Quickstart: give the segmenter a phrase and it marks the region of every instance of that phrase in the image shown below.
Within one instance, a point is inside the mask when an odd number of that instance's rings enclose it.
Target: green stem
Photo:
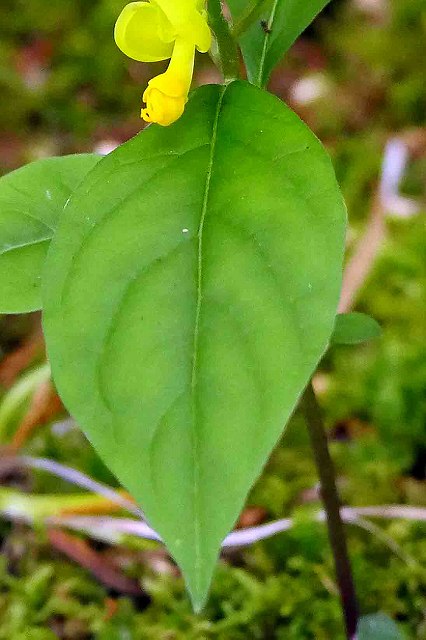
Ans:
[[[347,636],[348,640],[352,640],[355,636],[358,622],[358,607],[347,546],[344,528],[340,513],[340,503],[336,485],[334,465],[330,455],[327,438],[320,409],[311,382],[305,391],[301,404],[308,428],[321,485],[321,494],[327,517],[328,535],[334,558],[336,574],[342,605]]]
[[[239,77],[239,52],[237,43],[232,34],[228,23],[223,15],[221,1],[219,0],[208,0],[208,12],[210,25],[215,35],[216,39],[220,64],[223,75],[226,82],[231,82]]]

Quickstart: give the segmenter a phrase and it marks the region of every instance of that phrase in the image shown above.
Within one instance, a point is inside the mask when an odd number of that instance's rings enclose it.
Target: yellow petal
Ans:
[[[198,0],[151,0],[152,4],[157,5],[165,15],[175,31],[175,37],[181,37],[193,43],[200,52],[204,53],[208,51],[211,45],[211,32],[206,20],[206,16],[199,11],[206,4]]]
[[[149,86],[145,92],[144,97],[147,107],[141,111],[141,117],[147,122],[153,122],[163,126],[168,126],[180,118],[184,111],[185,105],[187,100],[186,96],[173,97],[162,93],[158,88]]]
[[[144,94],[143,99],[147,106],[141,113],[142,118],[148,122],[154,122],[164,126],[168,126],[180,118],[183,113],[191,84],[194,64],[195,50],[194,45],[179,37],[175,43],[173,54],[167,71],[151,79]]]
[[[197,17],[197,21],[194,25],[194,30],[196,34],[195,40],[195,44],[199,52],[204,53],[208,52],[211,46],[212,40],[212,35],[205,16],[200,14],[201,13],[196,12]]]
[[[167,59],[171,57],[173,49],[173,42],[163,42],[160,36],[167,30],[167,19],[160,9],[156,6],[147,2],[132,2],[124,7],[116,23],[114,36],[118,47],[130,58],[144,62],[153,62]]]

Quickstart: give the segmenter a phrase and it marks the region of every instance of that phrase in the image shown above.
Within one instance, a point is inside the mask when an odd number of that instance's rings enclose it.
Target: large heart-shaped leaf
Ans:
[[[169,128],[152,126],[100,162],[72,197],[48,255],[44,289],[44,325],[54,378],[64,401],[109,467],[135,497],[181,567],[196,608],[203,605],[221,542],[233,525],[249,489],[268,457],[312,372],[329,342],[339,295],[345,227],[345,210],[328,156],[317,139],[290,109],[276,98],[242,81],[226,87],[205,86],[194,93],[181,120]]]
[[[100,156],[92,154],[83,154],[38,160],[0,178],[0,313],[22,313],[41,309],[41,273],[48,247],[65,204],[72,192],[86,174],[99,161]]]
[[[266,86],[273,69],[297,38],[331,0],[270,0],[266,10],[240,38],[240,42],[249,80],[259,86]],[[243,14],[247,7],[248,0],[227,0],[235,22],[238,22],[239,17]]]

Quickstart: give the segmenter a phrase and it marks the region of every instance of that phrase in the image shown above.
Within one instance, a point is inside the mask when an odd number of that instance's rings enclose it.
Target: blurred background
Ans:
[[[329,149],[349,209],[347,264],[340,311],[355,309],[373,315],[383,327],[383,338],[358,347],[335,347],[327,354],[314,381],[324,410],[343,503],[351,507],[347,532],[362,613],[382,611],[393,617],[406,638],[426,639],[425,526],[426,489],[425,484],[426,440],[425,276],[426,104],[426,8],[424,0],[334,0],[294,46],[274,73],[269,87],[304,119]],[[159,545],[111,529],[111,516],[129,516],[115,503],[127,498],[117,491],[106,497],[104,484],[116,490],[117,484],[62,406],[50,382],[38,314],[0,317],[0,640],[86,640],[193,640],[216,639],[343,640],[343,632],[337,590],[324,525],[314,521],[320,505],[317,479],[303,421],[296,414],[250,496],[238,526],[248,526],[287,517],[288,531],[243,549],[226,552],[218,568],[205,615],[193,616],[178,571]],[[115,46],[111,32],[124,0],[2,0],[0,10],[0,176],[36,158],[85,151],[106,153],[141,130],[140,103],[146,81],[162,67],[131,62]],[[194,84],[221,81],[207,55],[199,59]],[[71,528],[72,518],[102,517],[102,527]]]

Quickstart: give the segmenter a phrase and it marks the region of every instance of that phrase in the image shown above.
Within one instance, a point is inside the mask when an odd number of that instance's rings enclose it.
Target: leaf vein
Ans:
[[[194,488],[194,548],[197,592],[200,592],[200,572],[202,557],[201,549],[199,477],[200,473],[199,462],[199,443],[196,430],[198,408],[196,399],[197,385],[197,374],[200,324],[202,304],[203,266],[203,231],[207,212],[217,139],[218,124],[223,101],[227,86],[224,86],[219,97],[213,124],[209,160],[207,171],[203,201],[198,232],[197,297],[194,332],[191,383],[192,425],[193,478]]]
[[[109,393],[105,391],[102,373],[108,350],[116,332],[120,314],[126,301],[132,294],[134,287],[139,286],[142,280],[155,268],[160,266],[162,262],[168,259],[177,253],[187,244],[185,240],[181,240],[168,251],[158,256],[151,262],[139,269],[128,282],[121,295],[113,311],[110,316],[110,320],[103,337],[101,353],[98,359],[97,368],[97,378],[99,394],[102,399],[107,410],[114,415],[114,410],[109,399]],[[117,434],[113,433],[116,439]]]
[[[62,289],[61,298],[61,304],[64,304],[70,285],[73,280],[75,268],[80,256],[84,250],[85,244],[88,240],[105,222],[110,220],[117,212],[120,213],[121,206],[130,200],[137,192],[145,187],[151,180],[170,168],[176,161],[185,155],[203,148],[204,144],[188,150],[178,156],[174,156],[172,160],[165,164],[154,173],[150,175],[148,179],[136,184],[130,191],[105,213],[101,219],[93,226],[89,227],[76,251],[72,255],[71,260]],[[133,164],[141,164],[140,159]],[[100,180],[97,182],[104,182]]]
[[[271,12],[268,23],[268,29],[265,34],[260,63],[259,66],[259,70],[257,82],[257,86],[262,87],[263,83],[263,77],[266,58],[270,37],[272,30],[276,12],[278,6],[279,0],[274,0],[274,3],[272,7]]]
[[[12,252],[16,250],[23,249],[28,247],[37,245],[42,244],[49,241],[51,237],[46,237],[48,238],[43,238],[36,240],[24,243],[18,245],[14,245],[6,249],[0,250],[0,257]]]

